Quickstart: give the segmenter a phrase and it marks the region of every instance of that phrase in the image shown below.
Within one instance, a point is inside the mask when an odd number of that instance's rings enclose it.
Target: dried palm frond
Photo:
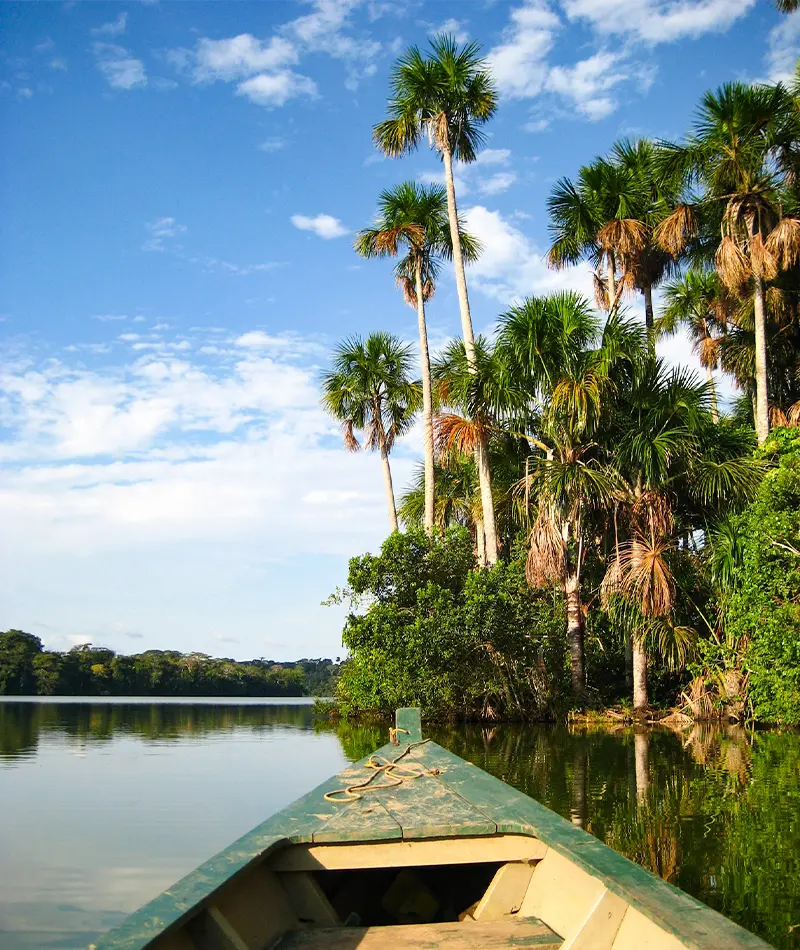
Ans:
[[[618,252],[625,256],[633,256],[646,246],[649,234],[649,230],[644,223],[636,219],[613,219],[601,228],[597,236],[599,243],[604,249]]]
[[[794,317],[794,313],[789,296],[780,288],[774,285],[767,288],[765,292],[765,299],[771,320],[782,325],[788,321],[792,321]]]
[[[675,580],[664,556],[672,546],[668,540],[638,537],[620,546],[618,559],[620,574],[620,592],[634,601],[643,615],[650,617],[667,615],[672,608],[675,594]]]
[[[770,405],[768,412],[770,428],[784,427],[788,425],[788,417],[779,406],[774,405]]]
[[[354,434],[352,421],[348,421],[342,424],[343,437],[345,449],[351,452],[355,452],[359,451],[361,446]]]
[[[455,414],[439,414],[434,421],[434,440],[440,453],[446,453],[454,449],[464,454],[472,454],[482,434],[482,426],[478,423]]]
[[[397,285],[402,290],[405,301],[410,306],[416,308],[417,304],[417,297],[415,283],[409,276],[399,276],[397,279]]]
[[[608,311],[610,306],[607,281],[596,272],[593,275],[595,302],[597,309],[604,311]]]
[[[428,135],[430,144],[442,152],[449,143],[449,126],[447,113],[443,111],[431,117],[428,121]]]
[[[685,703],[685,707],[691,711],[692,718],[700,720],[711,718],[713,710],[714,694],[705,676],[699,675],[691,681],[686,691],[682,692],[681,696]]]
[[[777,275],[777,264],[772,254],[768,251],[760,234],[757,233],[751,237],[750,244],[750,256],[754,273],[759,277],[767,281],[774,280]]]
[[[530,587],[543,587],[554,581],[561,582],[564,577],[566,564],[565,547],[562,537],[553,519],[547,511],[540,511],[531,531],[530,540],[530,547],[526,563],[526,578]]]
[[[630,512],[631,522],[636,532],[642,535],[649,535],[653,537],[663,537],[672,534],[673,523],[672,510],[669,501],[661,494],[655,491],[646,491],[630,505]]]
[[[712,336],[705,336],[700,343],[697,350],[700,363],[705,368],[710,369],[714,369],[718,366],[720,341]]]
[[[790,217],[781,219],[776,226],[768,236],[766,242],[766,249],[774,259],[778,267],[782,270],[788,270],[800,262],[800,220]]]
[[[654,239],[657,244],[674,257],[678,257],[685,248],[689,241],[698,234],[698,226],[694,209],[689,205],[681,204],[663,221],[656,228],[653,234]]]
[[[611,599],[614,595],[622,592],[622,572],[619,560],[615,557],[611,562],[601,583],[600,589],[601,603],[604,610],[608,610]]]
[[[787,417],[787,424],[791,427],[800,427],[800,399],[788,408]]]
[[[423,300],[426,301],[430,300],[435,294],[435,285],[432,279],[427,279],[423,284]]]
[[[722,240],[715,255],[715,264],[720,277],[727,288],[734,293],[741,291],[751,277],[751,267],[745,255],[732,238],[726,235]]]

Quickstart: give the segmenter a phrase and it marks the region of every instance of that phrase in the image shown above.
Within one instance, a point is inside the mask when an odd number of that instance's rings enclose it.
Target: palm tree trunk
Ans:
[[[652,285],[646,284],[643,288],[643,292],[645,303],[645,323],[646,327],[648,348],[651,355],[655,353],[654,313],[652,293]]]
[[[719,422],[719,416],[715,382],[712,368],[710,366],[706,366],[706,371],[707,379],[711,402],[711,413],[713,421],[715,424]]]
[[[612,251],[607,251],[607,284],[609,303],[609,312],[612,312],[614,308],[614,302],[616,298],[615,260]]]
[[[478,566],[482,567],[486,567],[486,541],[483,522],[481,518],[475,522],[476,536],[476,549]]]
[[[568,575],[565,584],[565,588],[567,619],[567,635],[570,653],[571,676],[573,697],[578,702],[583,704],[585,697],[584,638],[583,616],[581,602],[579,575],[576,571]]]
[[[449,223],[453,250],[453,257],[466,357],[471,373],[476,371],[475,345],[460,238],[453,174],[452,153],[449,147],[445,146],[442,151],[445,174]],[[476,446],[475,455],[479,476],[483,514],[486,536],[487,560],[490,565],[497,562],[497,541],[493,498],[491,488],[491,477],[486,456],[485,447]]]
[[[763,281],[755,275],[754,280],[755,342],[756,416],[755,421],[755,427],[759,444],[763,444],[769,433],[769,419],[766,348],[766,325],[765,306]]]
[[[394,533],[398,531],[398,524],[395,500],[389,459],[389,455],[384,444],[380,444],[380,453],[383,469],[390,525],[390,532]]]
[[[424,508],[424,526],[427,533],[432,534],[434,526],[434,511],[435,505],[434,488],[435,484],[434,461],[432,393],[430,363],[423,292],[421,260],[416,262],[415,277],[420,344],[423,403],[424,480],[425,503]]]
[[[488,448],[482,435],[476,442],[475,453],[481,495],[485,542],[485,556],[487,565],[492,566],[498,561],[498,546],[492,490],[488,454]],[[487,506],[490,513],[487,518]]]
[[[448,146],[442,150],[445,173],[449,224],[453,251],[453,258],[465,349],[468,362],[473,371],[475,366],[475,350],[474,333],[471,318],[459,229],[452,163],[452,154]]]
[[[633,698],[634,712],[642,712],[648,707],[647,660],[645,650],[639,638],[633,637]]]

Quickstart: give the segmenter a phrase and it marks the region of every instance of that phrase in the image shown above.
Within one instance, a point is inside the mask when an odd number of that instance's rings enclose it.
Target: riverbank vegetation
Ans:
[[[476,45],[434,38],[429,52],[407,50],[392,74],[387,118],[374,128],[375,143],[388,157],[401,157],[428,140],[443,162],[446,188],[430,195],[408,183],[380,196],[379,226],[360,233],[355,250],[367,257],[406,253],[394,273],[419,318],[421,380],[414,379],[407,345],[386,331],[342,344],[324,384],[325,403],[343,427],[347,446],[355,449],[358,431],[383,455],[391,533],[379,553],[352,559],[347,587],[335,597],[352,605],[343,636],[350,655],[337,688],[342,711],[348,714],[420,704],[430,716],[491,719],[552,717],[565,710],[619,704],[644,717],[654,704],[677,706],[694,719],[726,717],[800,723],[800,242],[800,88],[730,83],[703,97],[684,142],[623,141],[555,185],[547,205],[552,238],[547,262],[557,270],[585,260],[594,269],[594,302],[572,291],[521,299],[501,314],[487,337],[473,335],[465,266],[483,250],[458,217],[452,161],[475,162],[497,102],[492,76]],[[425,313],[444,262],[453,261],[463,337],[429,356]],[[409,430],[422,406],[424,463],[396,504],[387,455],[397,434]],[[660,338],[686,331],[706,376],[668,365],[657,353]],[[367,386],[339,371],[343,352],[373,353]],[[717,390],[721,371],[741,397],[725,401]],[[643,322],[632,308],[641,300]]]
[[[0,695],[81,696],[196,696],[246,697],[252,696],[293,697],[313,695],[328,696],[334,691],[340,664],[330,659],[307,659],[280,663],[263,658],[247,661],[211,657],[200,653],[183,654],[176,651],[149,650],[140,654],[126,655],[86,643],[63,652],[45,650],[39,637],[18,630],[0,632]]]

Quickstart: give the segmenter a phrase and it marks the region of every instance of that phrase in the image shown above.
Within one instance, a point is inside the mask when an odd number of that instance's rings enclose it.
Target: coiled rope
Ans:
[[[428,769],[418,763],[405,764],[400,761],[414,749],[430,741],[429,738],[410,744],[398,755],[393,760],[374,753],[365,763],[364,768],[373,770],[371,775],[363,781],[324,794],[325,800],[336,803],[348,803],[361,800],[363,793],[396,787],[407,781],[420,778],[426,775],[439,775],[439,769]],[[405,729],[390,729],[390,739],[394,745],[398,745],[397,734],[401,733],[410,734]],[[380,775],[384,778],[383,782],[376,781]]]

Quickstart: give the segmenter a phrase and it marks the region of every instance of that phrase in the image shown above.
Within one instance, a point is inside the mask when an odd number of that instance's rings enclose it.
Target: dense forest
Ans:
[[[693,719],[720,717],[800,723],[800,86],[731,83],[703,96],[683,142],[623,140],[554,185],[548,203],[551,268],[590,265],[595,299],[567,291],[515,301],[485,337],[474,334],[467,286],[468,266],[483,250],[458,213],[453,165],[476,161],[499,98],[479,46],[441,35],[424,51],[413,46],[394,65],[385,119],[373,128],[375,146],[394,159],[429,144],[443,163],[445,186],[404,182],[380,194],[375,220],[356,237],[355,250],[362,257],[394,259],[393,279],[419,319],[419,352],[386,329],[342,341],[321,381],[323,405],[342,426],[345,449],[378,451],[381,459],[391,532],[379,555],[354,558],[339,600],[352,605],[343,636],[351,656],[339,682],[339,700],[347,714],[420,703],[429,714],[490,719],[555,716],[573,709],[620,704],[645,717],[655,704],[676,706]],[[443,267],[453,265],[463,335],[436,354],[429,352],[426,320]],[[391,450],[421,415],[424,459],[416,480],[396,501],[391,466]],[[704,373],[668,365],[659,355],[659,340],[680,331],[691,341]]]
[[[139,696],[218,696],[222,697],[253,696],[324,696],[333,694],[340,664],[330,659],[306,659],[280,663],[262,658],[246,661],[212,657],[201,653],[184,654],[174,651],[149,650],[135,655],[118,654],[107,648],[84,644],[74,647],[67,652],[46,651],[39,637],[17,630],[0,633],[0,695]]]

